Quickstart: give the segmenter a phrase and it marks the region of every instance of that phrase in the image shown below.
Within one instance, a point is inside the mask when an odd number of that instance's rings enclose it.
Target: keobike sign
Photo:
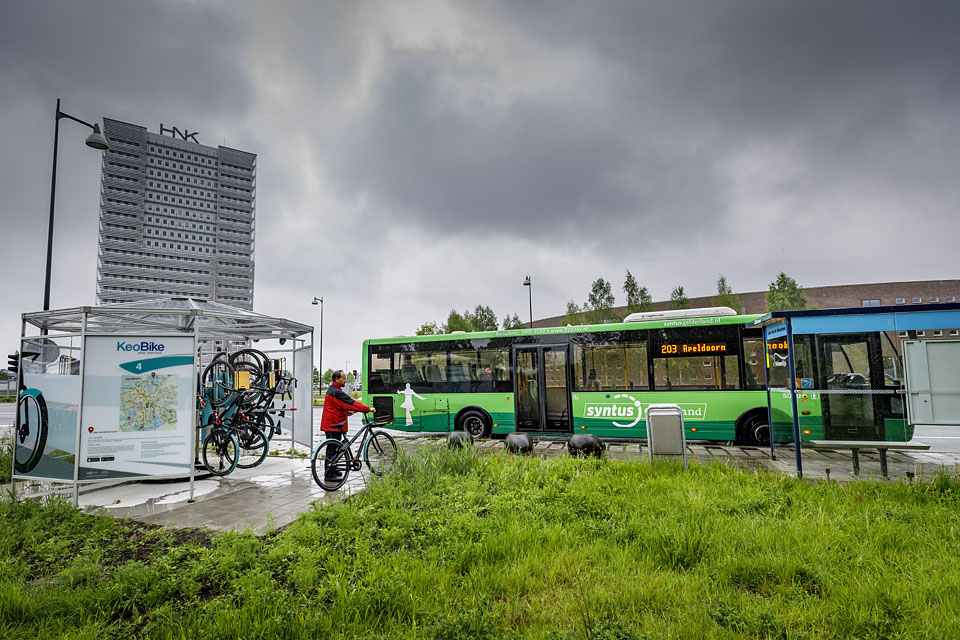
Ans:
[[[145,339],[140,337],[88,336],[86,340],[79,459],[79,481],[150,476],[168,476],[189,473],[192,456],[193,414],[195,399],[194,341],[192,337],[169,337]]]

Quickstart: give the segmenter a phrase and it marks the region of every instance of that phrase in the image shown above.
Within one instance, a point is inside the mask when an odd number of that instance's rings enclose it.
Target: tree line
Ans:
[[[586,300],[581,305],[572,299],[568,301],[563,323],[573,325],[618,322],[632,313],[654,311],[653,300],[647,286],[641,286],[633,274],[627,269],[622,289],[626,308],[621,312],[615,309],[617,305],[612,283],[601,277],[593,282]],[[780,311],[806,309],[807,302],[800,285],[792,278],[781,272],[770,284],[765,296],[768,311]],[[712,306],[731,308],[742,314],[745,306],[722,273],[717,279],[717,290],[712,299]],[[691,309],[691,303],[682,284],[673,288],[667,304],[669,310]]]
[[[622,288],[626,308],[621,311],[614,309],[617,305],[612,283],[601,277],[594,281],[585,301],[581,305],[571,298],[567,303],[563,324],[575,325],[619,322],[632,313],[654,311],[653,299],[647,287],[641,286],[634,275],[627,269]],[[487,331],[522,328],[527,325],[516,314],[505,316],[499,326],[496,314],[489,306],[477,305],[474,309],[460,312],[452,308],[445,323],[430,321],[423,323],[416,331],[416,335],[428,335],[445,334],[457,331]],[[807,301],[799,283],[781,271],[770,285],[765,295],[767,311],[799,310],[807,308]],[[718,277],[716,294],[712,298],[712,306],[730,307],[740,313],[744,312],[744,305],[723,274]],[[672,291],[666,307],[671,310],[688,309],[692,307],[683,285],[677,285]]]
[[[478,305],[472,311],[468,309],[461,313],[455,309],[451,309],[445,323],[439,324],[433,321],[424,322],[416,331],[416,335],[434,335],[451,333],[455,331],[493,331],[499,328],[508,329],[524,328],[525,324],[516,313],[505,316],[498,327],[498,318],[490,306]]]

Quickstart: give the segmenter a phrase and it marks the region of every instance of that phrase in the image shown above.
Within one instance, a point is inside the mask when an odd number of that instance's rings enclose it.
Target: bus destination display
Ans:
[[[727,352],[727,345],[723,343],[685,342],[679,343],[666,343],[660,345],[660,355],[696,355],[709,353],[714,354]]]

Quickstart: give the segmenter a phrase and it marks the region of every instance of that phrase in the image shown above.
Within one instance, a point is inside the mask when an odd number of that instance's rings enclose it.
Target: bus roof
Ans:
[[[545,327],[458,333],[370,339],[364,342],[374,344],[381,344],[459,340],[477,338],[518,337],[536,335],[572,334],[617,331],[627,331],[657,328],[671,328],[746,324],[762,316],[761,313],[751,315],[732,315],[686,318],[668,318],[656,320],[584,325],[571,325],[556,327]]]

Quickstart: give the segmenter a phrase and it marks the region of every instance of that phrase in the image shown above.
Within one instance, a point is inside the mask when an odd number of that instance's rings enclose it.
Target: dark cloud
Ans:
[[[561,238],[600,221],[619,230],[618,239],[632,243],[638,234],[666,241],[678,233],[712,235],[727,222],[725,168],[755,144],[793,157],[795,176],[783,189],[802,189],[809,200],[848,184],[901,182],[898,191],[906,197],[935,183],[951,189],[942,145],[930,145],[917,124],[937,117],[936,134],[955,140],[960,128],[943,117],[945,105],[956,103],[958,85],[953,81],[960,44],[953,32],[958,10],[949,4],[918,8],[897,3],[749,2],[608,3],[604,5],[502,4],[497,22],[548,51],[580,51],[587,58],[584,94],[575,98],[547,91],[492,101],[487,94],[489,59],[452,55],[446,43],[410,52],[387,47],[385,68],[367,109],[341,129],[323,159],[341,195],[368,195],[391,219],[423,225],[440,233],[524,234]]]
[[[196,113],[242,113],[248,104],[251,88],[243,68],[242,52],[247,32],[232,13],[196,3],[133,3],[101,0],[82,2],[6,2],[0,30],[0,72],[18,93],[6,96],[22,100],[25,93],[65,95],[75,104],[95,103],[104,115],[120,118],[143,119],[145,110],[171,118]]]

